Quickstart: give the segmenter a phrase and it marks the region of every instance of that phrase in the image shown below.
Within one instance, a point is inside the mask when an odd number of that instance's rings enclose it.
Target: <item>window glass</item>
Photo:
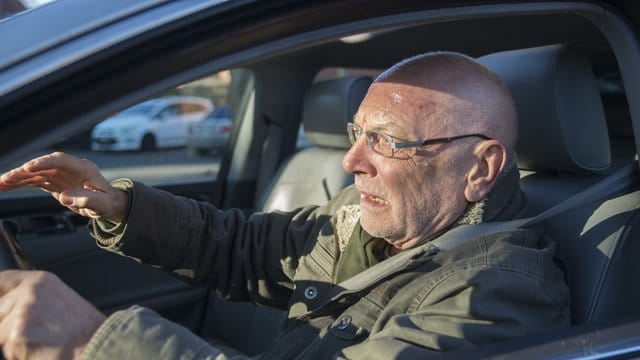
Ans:
[[[158,114],[157,118],[161,119],[165,119],[176,116],[182,115],[183,112],[182,112],[180,108],[182,104],[177,104],[175,105],[170,105],[166,107]]]
[[[232,71],[222,71],[159,94],[110,116],[84,132],[70,137],[50,148],[37,153],[33,157],[55,151],[63,151],[95,162],[108,180],[125,177],[141,181],[153,186],[216,181],[222,157],[225,153],[232,134],[234,117],[231,111]],[[0,193],[0,197],[11,197],[27,195],[43,195],[38,189],[23,189],[5,193]],[[238,76],[245,84],[233,84],[234,88],[241,89],[246,84],[253,84],[244,74],[249,71],[237,69],[235,73],[244,75]]]
[[[190,103],[186,102],[182,104],[181,103],[180,111],[184,114],[192,114],[203,113],[207,112],[208,108],[202,104],[196,103]]]

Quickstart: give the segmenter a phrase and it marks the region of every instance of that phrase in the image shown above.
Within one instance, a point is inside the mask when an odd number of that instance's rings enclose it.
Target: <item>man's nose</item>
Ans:
[[[344,170],[349,173],[356,174],[368,173],[370,174],[375,170],[370,161],[371,150],[370,152],[364,136],[357,139],[345,155],[342,162]]]

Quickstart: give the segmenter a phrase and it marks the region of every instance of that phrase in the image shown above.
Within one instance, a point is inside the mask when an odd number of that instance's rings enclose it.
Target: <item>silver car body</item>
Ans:
[[[96,125],[91,133],[91,150],[98,151],[150,150],[154,149],[185,146],[187,143],[190,126],[211,112],[213,105],[208,99],[188,96],[173,96],[149,100],[120,112]]]
[[[218,108],[202,119],[191,124],[189,131],[189,142],[188,146],[190,150],[199,153],[204,154],[217,151],[223,149],[229,141],[233,126],[233,122],[229,113],[228,108]]]

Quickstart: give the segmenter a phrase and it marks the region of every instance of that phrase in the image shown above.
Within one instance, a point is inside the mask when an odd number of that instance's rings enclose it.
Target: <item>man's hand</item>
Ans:
[[[6,191],[21,187],[38,187],[48,192],[64,206],[81,215],[94,218],[102,218],[117,223],[121,222],[125,218],[128,207],[128,194],[112,187],[101,174],[96,165],[90,161],[59,152],[51,154],[39,157],[28,162],[23,165],[0,176],[0,192]]]
[[[45,272],[9,270],[0,272],[0,345],[6,359],[78,359],[94,333],[106,317],[89,303],[59,280],[55,275]]]

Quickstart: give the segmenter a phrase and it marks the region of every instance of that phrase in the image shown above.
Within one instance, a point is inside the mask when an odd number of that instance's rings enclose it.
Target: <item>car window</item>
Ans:
[[[151,102],[146,102],[136,105],[135,105],[117,114],[122,116],[127,115],[139,115],[152,114],[157,107],[156,105],[155,105]]]
[[[67,138],[50,148],[44,149],[29,158],[55,151],[63,151],[95,162],[108,180],[125,177],[138,180],[153,186],[157,186],[207,182],[217,180],[222,157],[227,154],[227,146],[231,138],[234,118],[231,113],[231,97],[230,90],[232,79],[230,71],[223,71],[177,87],[122,110],[99,122],[91,128]],[[224,118],[224,126],[208,127],[203,120],[212,113]],[[39,190],[27,189],[14,192],[2,193],[0,196],[42,195]],[[165,119],[173,117],[181,121],[150,121],[154,116]]]
[[[179,105],[170,105],[165,108],[158,114],[157,118],[162,119],[163,119],[175,116],[181,115],[182,113]]]
[[[185,114],[189,114],[206,113],[208,109],[205,105],[197,103],[190,103],[186,102],[181,104],[180,105],[180,109],[181,113]]]

